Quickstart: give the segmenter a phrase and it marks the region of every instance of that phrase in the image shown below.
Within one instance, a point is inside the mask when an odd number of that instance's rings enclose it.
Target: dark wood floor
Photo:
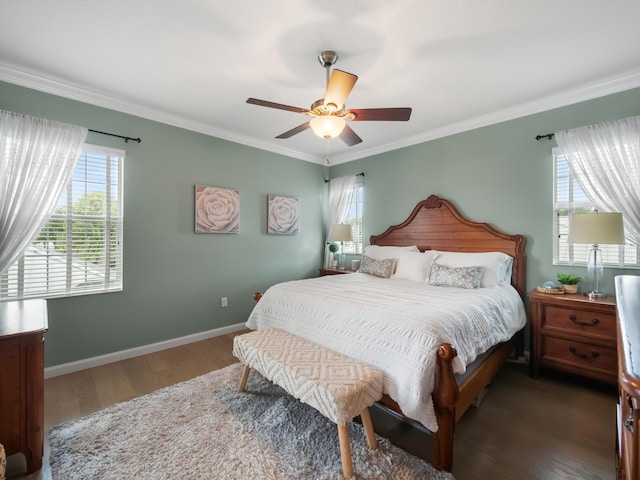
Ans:
[[[456,426],[453,472],[457,480],[562,480],[566,479],[595,480],[611,480],[615,478],[614,451],[616,390],[612,387],[546,371],[536,380],[529,378],[526,365],[513,363],[507,365],[494,380],[479,408],[471,408]],[[114,404],[228,365],[236,360],[231,355],[232,334],[46,380],[45,385],[45,426],[47,431],[56,424],[88,414]],[[371,413],[376,430],[412,453],[430,461],[431,450],[427,434],[377,409]],[[21,455],[10,456],[7,473],[13,478],[23,480],[51,480],[48,462],[48,444],[45,444],[45,466],[39,473],[23,476],[24,460]]]
[[[478,408],[472,407],[457,424],[454,442],[454,474],[457,480],[515,480],[615,480],[615,410],[617,394],[615,386],[606,385],[552,372],[546,372],[537,379],[529,378],[527,365],[509,363],[495,378]],[[425,452],[423,446],[428,440],[428,434],[395,419],[390,421],[388,414],[377,412],[373,416],[376,430],[413,454],[428,460],[431,454],[430,449]]]

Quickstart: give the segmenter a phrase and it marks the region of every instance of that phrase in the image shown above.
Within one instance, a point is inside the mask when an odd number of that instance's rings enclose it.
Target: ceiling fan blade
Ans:
[[[351,109],[348,111],[356,115],[351,121],[408,121],[411,115],[412,109],[408,107],[404,108],[384,108],[362,109]]]
[[[288,131],[281,134],[274,138],[281,139],[286,139],[291,137],[309,128],[311,123],[307,122],[305,123],[300,125]]]
[[[350,125],[345,125],[344,129],[339,136],[345,143],[349,147],[353,146],[362,142],[362,139],[348,126]]]
[[[246,103],[283,110],[299,113],[303,113],[308,110],[298,107],[290,106],[263,100],[252,98],[247,98]]]
[[[358,76],[338,69],[334,69],[329,80],[324,101],[324,105],[335,104],[338,110],[342,109],[346,100],[352,89],[358,79]]]

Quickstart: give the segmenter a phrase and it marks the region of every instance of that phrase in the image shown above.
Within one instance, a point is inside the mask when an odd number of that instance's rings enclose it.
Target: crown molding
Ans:
[[[326,162],[324,157],[300,152],[218,128],[136,103],[132,101],[92,91],[64,81],[53,79],[0,64],[0,80],[58,96],[109,109],[192,131],[262,150],[322,165]],[[536,100],[434,129],[390,143],[370,148],[360,149],[353,153],[349,152],[332,157],[331,164],[336,165],[376,155],[479,128],[581,102],[640,87],[640,68],[617,75],[607,77]]]
[[[640,87],[640,68],[619,75],[607,77],[536,100],[515,106],[434,129],[387,144],[364,150],[359,150],[356,155],[348,153],[335,156],[330,162],[335,165],[407,147],[483,127],[570,105],[594,99]]]
[[[265,142],[246,136],[241,135],[222,129],[216,128],[206,124],[139,104],[134,101],[107,95],[59,80],[45,77],[32,73],[20,70],[4,64],[0,64],[0,80],[20,86],[50,94],[132,115],[165,124],[229,141],[262,150],[315,163],[324,164],[324,159],[313,155],[303,153],[286,148],[279,148]]]

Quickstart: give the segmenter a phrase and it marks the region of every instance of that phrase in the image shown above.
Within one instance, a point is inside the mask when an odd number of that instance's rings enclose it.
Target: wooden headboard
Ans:
[[[503,252],[513,257],[512,284],[524,299],[526,292],[526,259],[524,251],[525,239],[523,235],[511,235],[501,232],[485,223],[474,222],[464,218],[450,202],[433,195],[418,203],[409,216],[403,223],[391,226],[380,235],[371,235],[370,245],[404,246],[416,244],[421,251],[434,250],[461,252]]]

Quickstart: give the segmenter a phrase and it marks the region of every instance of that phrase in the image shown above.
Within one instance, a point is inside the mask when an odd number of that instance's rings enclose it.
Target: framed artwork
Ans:
[[[293,197],[273,195],[268,195],[268,213],[267,234],[292,235],[298,235],[298,230],[299,200]]]
[[[239,190],[228,189],[201,185],[195,185],[195,233],[239,233],[239,219],[240,213]]]

